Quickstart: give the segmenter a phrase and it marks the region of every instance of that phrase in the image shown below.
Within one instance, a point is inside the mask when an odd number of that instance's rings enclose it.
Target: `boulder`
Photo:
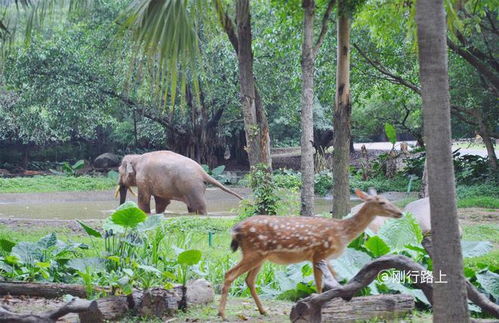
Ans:
[[[105,168],[116,167],[120,165],[121,159],[118,155],[111,153],[104,153],[95,158],[93,165],[96,168]]]

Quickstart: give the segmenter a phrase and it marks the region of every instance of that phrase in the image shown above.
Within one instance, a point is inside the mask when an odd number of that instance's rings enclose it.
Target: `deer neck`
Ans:
[[[344,230],[345,234],[345,238],[349,241],[353,240],[363,232],[374,219],[376,215],[369,211],[369,207],[365,203],[358,212],[349,218],[342,220]]]

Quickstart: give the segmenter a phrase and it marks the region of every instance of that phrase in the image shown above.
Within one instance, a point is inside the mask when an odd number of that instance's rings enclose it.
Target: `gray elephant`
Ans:
[[[157,151],[138,155],[126,155],[123,159],[119,171],[119,184],[116,193],[120,192],[120,205],[124,203],[126,199],[127,190],[132,186],[137,186],[138,190],[138,207],[147,213],[150,213],[150,201],[152,195],[156,203],[156,213],[162,213],[172,200],[182,201],[186,204],[189,212],[200,214],[207,214],[205,195],[206,183],[212,184],[242,200],[241,196],[226,187],[206,173],[198,163],[191,159],[170,151]]]

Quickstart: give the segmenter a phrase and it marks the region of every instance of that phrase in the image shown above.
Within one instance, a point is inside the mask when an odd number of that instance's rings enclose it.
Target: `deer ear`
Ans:
[[[355,189],[355,193],[360,199],[365,201],[366,200],[367,200],[369,196],[365,193],[358,189]]]

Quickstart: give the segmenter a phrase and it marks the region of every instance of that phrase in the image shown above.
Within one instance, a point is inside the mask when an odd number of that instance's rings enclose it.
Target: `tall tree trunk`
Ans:
[[[253,72],[253,55],[251,46],[252,42],[252,37],[249,0],[236,0],[237,39],[238,43],[237,50],[239,73],[240,91],[247,145],[246,148],[248,155],[250,166],[253,166],[259,163],[264,163],[270,167],[270,142],[268,132],[268,126],[265,127],[267,120],[261,104],[261,100],[256,96],[255,80]]]
[[[478,134],[482,137],[484,145],[486,146],[489,166],[492,173],[496,175],[497,169],[497,156],[496,156],[492,140],[488,130],[487,124],[486,124],[480,111],[476,112],[478,127]]]
[[[465,282],[463,271],[463,264],[459,234],[455,192],[455,182],[451,146],[450,102],[448,76],[448,63],[446,41],[446,24],[443,0],[418,0],[416,7],[416,18],[418,33],[420,72],[420,78],[422,89],[424,128],[426,143],[432,235],[433,243],[433,267],[434,279],[442,278],[447,283],[435,283],[433,291],[433,322],[469,322]]]
[[[314,158],[313,135],[313,110],[314,88],[314,62],[313,31],[315,4],[315,0],[303,0],[302,5],[304,12],[303,32],[302,55],[302,99],[301,122],[301,171],[302,177],[301,200],[301,215],[308,216],[314,215]]]
[[[264,164],[271,168],[270,139],[270,135],[268,121],[258,89],[255,84],[256,111],[257,121],[260,130],[259,135],[259,151],[260,153],[259,158],[259,162]]]
[[[334,184],[333,187],[333,207],[332,211],[333,217],[340,218],[349,213],[349,176],[351,128],[350,75],[350,23],[348,15],[346,11],[346,0],[340,0],[338,3],[339,17],[337,23],[337,61],[336,84],[336,95],[333,119],[334,130],[332,167]]]

